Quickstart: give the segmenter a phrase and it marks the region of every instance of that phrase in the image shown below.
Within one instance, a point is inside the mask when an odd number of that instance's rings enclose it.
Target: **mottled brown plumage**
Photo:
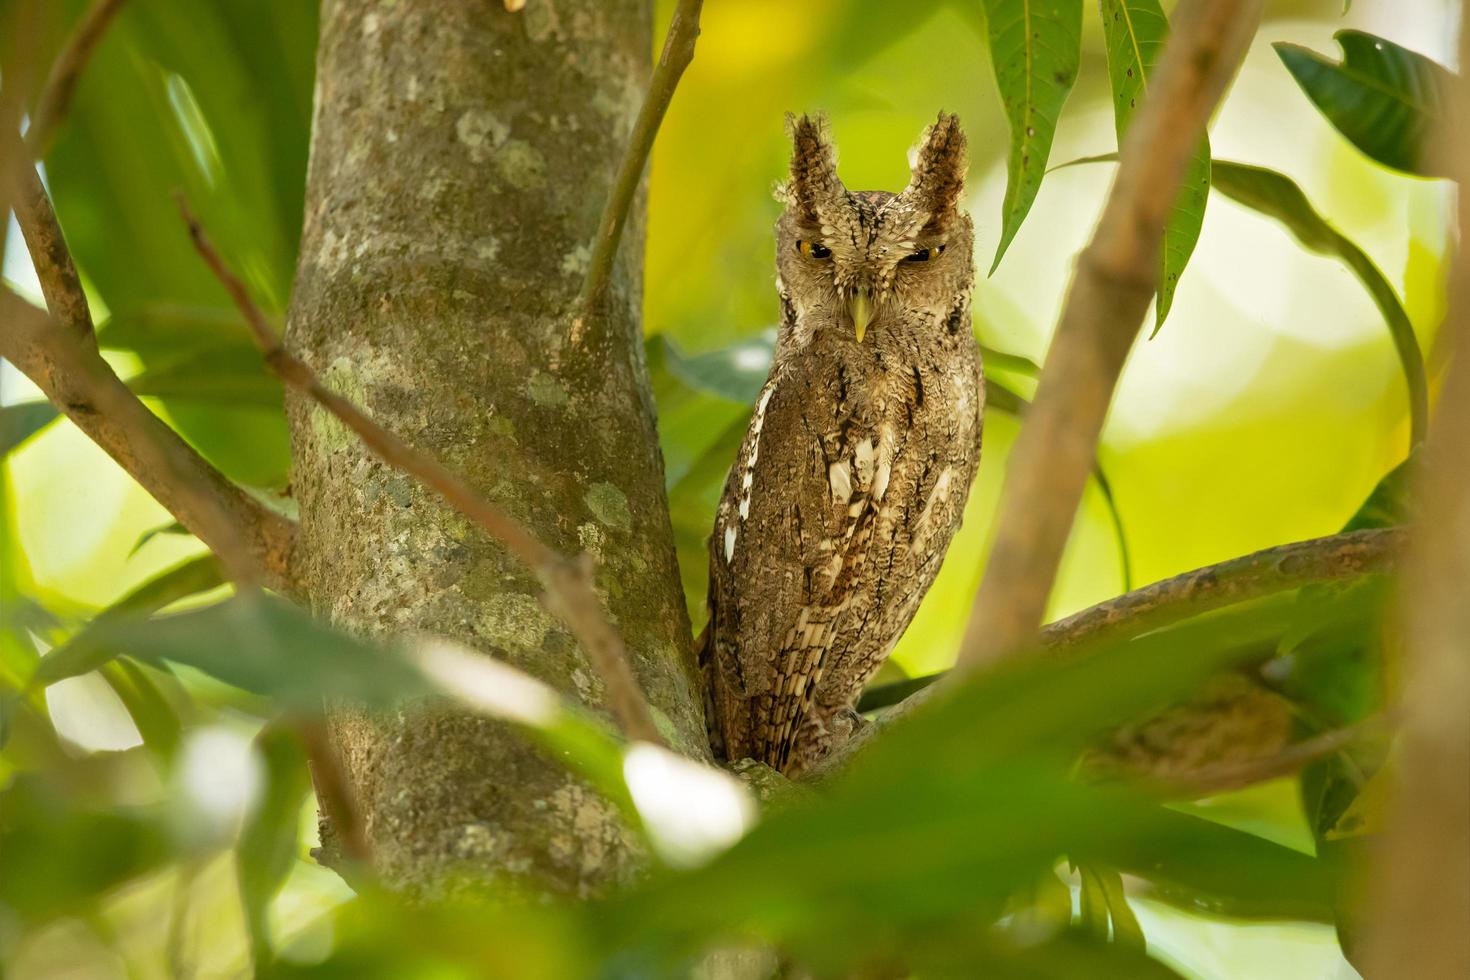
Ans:
[[[711,738],[717,753],[732,761],[749,756],[790,774],[809,767],[847,734],[855,700],[907,627],[959,524],[980,453],[983,386],[969,318],[973,277],[971,220],[959,207],[965,171],[965,139],[954,116],[942,115],[925,133],[904,192],[848,192],[838,177],[833,149],[821,121],[804,117],[790,124],[793,148],[790,180],[781,191],[787,207],[776,227],[781,321],[773,363],[719,505],[710,546],[710,620],[703,649]]]

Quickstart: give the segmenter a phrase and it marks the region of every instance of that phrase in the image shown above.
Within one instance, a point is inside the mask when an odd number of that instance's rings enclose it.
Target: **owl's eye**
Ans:
[[[799,240],[796,244],[798,252],[806,257],[819,260],[826,259],[831,256],[831,250],[820,243],[806,240]]]
[[[945,244],[937,244],[935,245],[921,249],[905,257],[903,261],[914,262],[925,262],[941,254],[945,248]]]

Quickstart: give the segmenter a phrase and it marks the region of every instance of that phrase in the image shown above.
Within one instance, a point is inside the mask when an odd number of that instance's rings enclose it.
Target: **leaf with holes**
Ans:
[[[1101,0],[1108,68],[1113,95],[1116,129],[1119,146],[1137,107],[1147,95],[1149,77],[1161,53],[1168,34],[1168,22],[1157,0]],[[1187,167],[1177,199],[1165,226],[1154,332],[1158,332],[1168,314],[1180,279],[1197,243],[1203,223],[1210,185],[1210,152],[1207,136]]]
[[[985,0],[992,66],[1010,127],[1006,193],[1002,205],[1002,233],[990,271],[994,272],[1030,209],[1043,179],[1058,119],[1076,79],[1080,61],[1082,0]]]
[[[1367,156],[1385,166],[1416,176],[1437,177],[1450,176],[1443,162],[1433,154],[1429,138],[1445,113],[1455,75],[1431,59],[1364,31],[1344,30],[1334,36],[1344,54],[1340,63],[1307,48],[1281,42],[1274,46],[1280,58],[1309,98],[1338,131]]]

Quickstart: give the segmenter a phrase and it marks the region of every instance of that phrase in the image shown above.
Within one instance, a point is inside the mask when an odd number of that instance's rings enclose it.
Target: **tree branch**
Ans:
[[[414,477],[497,540],[538,577],[544,590],[543,603],[572,631],[605,683],[610,711],[629,738],[664,745],[632,668],[624,645],[608,619],[593,586],[592,570],[589,562],[568,559],[543,543],[508,513],[486,499],[435,458],[408,445],[400,437],[375,422],[350,401],[322,385],[308,365],[286,349],[248,293],[244,284],[224,263],[181,197],[180,209],[197,251],[222,283],[247,322],[268,366],[286,384],[306,394],[361,438],[364,444],[388,465]]]
[[[20,176],[20,184],[14,210],[48,308],[53,316],[80,342],[96,348],[95,331],[86,296],[51,201],[35,169],[27,164]]]
[[[577,302],[576,315],[579,319],[588,316],[605,291],[629,211],[659,128],[681,77],[692,60],[696,41],[700,32],[699,20],[703,0],[679,0],[670,24],[660,58],[653,72],[647,95],[636,120],[601,218],[584,285]]]
[[[1119,375],[1158,283],[1159,251],[1164,225],[1208,118],[1243,57],[1260,15],[1261,0],[1196,0],[1177,9],[1175,30],[1162,55],[1149,95],[1125,135],[1117,175],[1093,239],[1081,256],[1043,371],[1033,407],[1012,454],[996,523],[998,532],[958,659],[965,670],[1017,650],[1035,636],[1095,453],[1098,436]]]
[[[1039,633],[1040,648],[1060,653],[1085,642],[1118,640],[1156,630],[1226,606],[1311,585],[1353,580],[1366,575],[1391,572],[1401,557],[1408,532],[1391,528],[1349,532],[1277,546],[1173,576],[1105,601],[1044,627]],[[879,687],[865,694],[857,709],[867,711],[894,705],[943,677],[941,673]]]
[[[1365,914],[1364,975],[1376,978],[1462,977],[1470,974],[1470,844],[1470,606],[1464,593],[1470,577],[1470,454],[1465,453],[1465,434],[1470,428],[1470,269],[1466,268],[1465,237],[1470,224],[1470,83],[1463,73],[1457,79],[1443,128],[1437,135],[1459,185],[1460,254],[1451,260],[1450,301],[1442,332],[1455,345],[1431,428],[1421,475],[1419,521],[1405,569],[1402,589],[1405,636],[1400,703],[1403,722],[1386,831],[1378,854]],[[1470,2],[1461,3],[1460,64],[1470,53]]]
[[[26,144],[32,160],[44,157],[70,107],[78,81],[85,66],[115,16],[127,0],[98,0],[85,14],[53,65],[26,134]]]
[[[295,534],[294,523],[268,509],[215,469],[162,420],[151,412],[113,371],[95,348],[8,289],[0,290],[0,356],[12,363],[41,389],[45,396],[196,536],[219,555],[236,580],[262,579],[273,588],[290,590],[289,562]]]

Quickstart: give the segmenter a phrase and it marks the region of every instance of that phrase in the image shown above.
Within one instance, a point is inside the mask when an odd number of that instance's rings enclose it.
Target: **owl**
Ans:
[[[792,776],[810,767],[851,732],[856,698],[896,644],[931,584],[960,521],[980,455],[984,387],[969,313],[973,286],[972,223],[961,207],[967,142],[955,116],[942,114],[922,138],[903,192],[849,191],[838,177],[833,146],[822,118],[787,119],[793,147],[789,180],[777,192],[785,207],[776,227],[780,321],[773,362],[723,491],[710,541],[709,623],[701,647],[711,741],[717,756],[731,762],[752,757]]]

